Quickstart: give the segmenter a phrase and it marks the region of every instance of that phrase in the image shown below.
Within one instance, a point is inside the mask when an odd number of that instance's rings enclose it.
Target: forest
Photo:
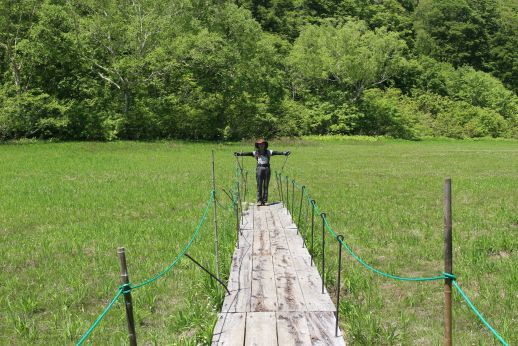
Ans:
[[[518,138],[518,2],[513,0],[119,0],[0,0],[0,141],[27,138],[65,140],[151,140],[156,139],[235,140],[257,136],[271,137],[333,134],[385,136],[408,139],[435,137],[467,138],[482,137]]]

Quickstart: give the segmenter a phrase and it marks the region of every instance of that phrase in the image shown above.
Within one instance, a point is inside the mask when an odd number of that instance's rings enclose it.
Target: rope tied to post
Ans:
[[[157,280],[166,274],[175,267],[184,256],[189,249],[199,233],[204,223],[211,205],[215,197],[215,190],[211,190],[209,199],[207,205],[201,218],[189,241],[183,250],[168,267],[153,277],[135,285],[128,283],[120,285],[117,292],[114,297],[76,344],[76,346],[82,345],[103,319],[110,310],[121,295],[129,293],[132,290],[145,286]]]
[[[445,278],[446,279],[451,279],[452,281],[456,281],[457,278],[456,277],[454,274],[450,273],[443,272],[442,274]]]
[[[315,202],[310,196],[307,188],[306,187],[295,182],[294,185],[298,187],[307,198],[308,203],[311,204],[316,213],[321,215],[325,227],[328,231],[349,253],[357,262],[367,269],[383,277],[401,281],[433,281],[447,279],[452,280],[452,284],[464,300],[479,319],[498,340],[503,346],[510,346],[502,337],[489,323],[482,315],[467,296],[458,284],[457,281],[457,277],[452,273],[441,272],[441,275],[426,277],[403,277],[387,273],[375,268],[369,264],[353,251],[351,247],[345,242],[342,236],[337,235],[327,220],[326,214],[321,212],[319,208],[315,203]]]
[[[120,284],[119,289],[123,291],[121,292],[124,294],[130,293],[133,287],[132,287],[131,283],[126,283],[121,285]]]

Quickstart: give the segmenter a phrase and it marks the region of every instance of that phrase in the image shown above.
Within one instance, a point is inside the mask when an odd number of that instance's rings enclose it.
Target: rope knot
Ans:
[[[121,289],[123,294],[125,294],[130,293],[132,288],[130,283],[125,283],[127,284],[123,284],[119,286],[119,289]]]
[[[444,273],[442,273],[444,277],[450,279],[454,281],[456,281],[456,276],[454,274],[450,273],[442,272]]]

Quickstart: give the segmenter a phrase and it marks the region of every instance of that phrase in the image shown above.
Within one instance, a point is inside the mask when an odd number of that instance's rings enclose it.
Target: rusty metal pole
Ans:
[[[287,214],[289,214],[289,179],[287,175],[286,177],[286,206]]]
[[[295,181],[296,180],[292,179],[292,197],[291,210],[291,214],[292,220],[294,223],[295,214],[294,216],[295,208],[295,203],[294,205],[295,197]]]
[[[125,255],[125,251],[124,247],[119,247],[117,250],[118,258],[119,256],[120,268],[121,281],[123,288],[123,293],[125,304],[126,314],[127,320],[129,341],[131,346],[137,346],[137,341],[136,336],[132,302],[131,289],[127,289],[129,284],[129,278],[126,261]]]
[[[322,274],[322,294],[324,294],[325,290],[325,283],[324,285],[325,277],[325,219],[326,215],[325,213],[321,213],[322,223],[322,271],[321,276]]]
[[[218,280],[221,280],[220,274],[219,257],[219,238],[218,234],[217,213],[216,188],[215,185],[215,167],[214,150],[212,150],[212,173],[213,207],[213,220],[214,226],[215,248],[215,260],[216,272]]]
[[[247,200],[246,196],[248,193],[248,171],[245,171],[245,194],[244,192],[245,199],[245,203]]]
[[[336,338],[338,335],[339,313],[340,293],[341,274],[342,252],[342,242],[344,238],[341,234],[337,236],[339,250],[338,248],[338,267],[337,280],[336,309],[336,317],[335,334]]]
[[[282,202],[282,193],[279,187],[278,172],[275,172],[275,177],[277,189],[278,190],[281,202]]]
[[[313,266],[314,248],[314,225],[315,207],[315,200],[311,199],[312,210],[311,225],[311,266]]]
[[[297,234],[299,233],[299,229],[301,225],[300,223],[301,217],[302,207],[302,203],[304,194],[305,186],[302,186],[301,191],[301,195],[299,209],[297,225]]]
[[[240,219],[240,226],[243,222],[243,212],[242,208],[243,208],[241,197],[240,186],[239,180],[237,183],[237,192],[238,202],[239,206],[238,207]]]
[[[304,229],[303,242],[302,246],[303,248],[306,247],[307,235],[308,218],[309,214],[309,201],[306,205],[305,203],[305,216]]]
[[[284,201],[284,193],[283,191],[282,176],[280,172],[278,176],[279,189],[281,197],[281,201],[284,205],[285,204]]]
[[[240,227],[239,216],[238,203],[238,199],[236,194],[236,200],[232,202],[234,202],[234,207],[236,222],[236,231],[237,247],[239,250],[240,246]]]
[[[444,253],[445,265],[444,269],[445,273],[451,274],[453,270],[452,265],[453,256],[452,249],[452,217],[451,194],[451,178],[446,178],[444,185]],[[452,288],[452,278],[445,278],[444,287],[445,310],[444,311],[444,346],[452,346],[452,300],[451,296]]]

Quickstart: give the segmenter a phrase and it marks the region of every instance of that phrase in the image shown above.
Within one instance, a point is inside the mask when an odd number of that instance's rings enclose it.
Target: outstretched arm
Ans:
[[[252,152],[234,152],[234,155],[237,156],[254,156],[254,153]]]
[[[271,155],[273,156],[276,155],[284,155],[288,156],[292,153],[289,151],[272,151]]]

